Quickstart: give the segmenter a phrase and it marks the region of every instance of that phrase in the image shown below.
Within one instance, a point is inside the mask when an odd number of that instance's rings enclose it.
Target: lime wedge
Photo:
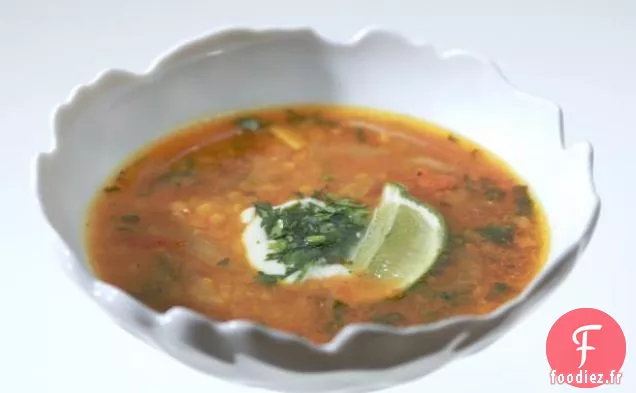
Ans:
[[[441,214],[426,204],[411,197],[404,187],[394,184],[387,184],[384,188],[380,203],[374,212],[370,223],[364,235],[354,250],[352,256],[352,266],[359,273],[364,272],[380,279],[392,280],[404,291],[430,270],[445,249],[448,233],[447,225]]]

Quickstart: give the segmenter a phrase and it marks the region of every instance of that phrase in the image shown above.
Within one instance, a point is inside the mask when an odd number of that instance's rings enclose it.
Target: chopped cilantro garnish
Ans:
[[[255,212],[261,219],[261,226],[269,239],[267,260],[278,260],[286,266],[285,277],[297,272],[305,273],[313,265],[344,264],[351,248],[359,238],[368,223],[369,213],[368,207],[353,200],[340,198],[321,192],[316,192],[312,197],[320,202],[298,203],[282,208],[274,208],[269,202],[258,202],[254,204]]]

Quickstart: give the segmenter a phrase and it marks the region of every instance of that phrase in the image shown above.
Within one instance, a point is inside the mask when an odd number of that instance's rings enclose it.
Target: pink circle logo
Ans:
[[[616,385],[621,383],[622,374],[620,371],[626,356],[626,341],[624,333],[619,325],[611,316],[604,312],[593,308],[580,308],[566,313],[555,322],[548,335],[546,345],[546,355],[551,368],[550,379],[550,384],[566,384],[581,388],[592,388],[607,384]]]

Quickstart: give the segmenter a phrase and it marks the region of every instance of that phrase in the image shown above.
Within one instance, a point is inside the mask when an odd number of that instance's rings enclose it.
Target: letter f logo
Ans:
[[[575,330],[572,336],[572,341],[576,344],[581,346],[577,348],[577,351],[581,351],[581,362],[578,368],[580,368],[585,364],[588,350],[595,350],[595,348],[587,345],[588,339],[588,331],[593,330],[601,330],[602,325],[586,325],[582,326]],[[581,342],[577,339],[577,335],[582,332],[582,338]]]

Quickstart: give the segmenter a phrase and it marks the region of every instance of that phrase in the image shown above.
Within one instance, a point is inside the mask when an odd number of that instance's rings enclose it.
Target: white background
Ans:
[[[564,313],[578,307],[597,307],[609,313],[623,326],[628,344],[623,386],[603,387],[604,391],[636,392],[636,360],[634,307],[627,304],[635,296],[636,262],[633,257],[636,214],[635,168],[636,158],[636,0],[535,0],[531,1],[495,0],[348,1],[252,0],[205,1],[63,0],[52,1],[0,0],[0,173],[1,187],[0,260],[0,392],[104,393],[121,392],[258,392],[196,373],[137,341],[110,322],[61,272],[54,258],[50,234],[35,207],[31,176],[32,156],[51,145],[49,119],[52,108],[66,98],[72,87],[92,79],[101,69],[115,67],[143,71],[157,55],[183,40],[223,26],[312,26],[330,38],[347,39],[361,28],[372,25],[392,28],[414,38],[444,47],[458,47],[496,59],[510,80],[523,90],[556,101],[564,108],[567,144],[588,139],[595,147],[597,185],[603,207],[597,232],[583,259],[567,281],[523,322],[491,348],[459,361],[419,381],[398,387],[389,392],[557,392],[575,389],[549,385],[544,341],[553,322]]]

